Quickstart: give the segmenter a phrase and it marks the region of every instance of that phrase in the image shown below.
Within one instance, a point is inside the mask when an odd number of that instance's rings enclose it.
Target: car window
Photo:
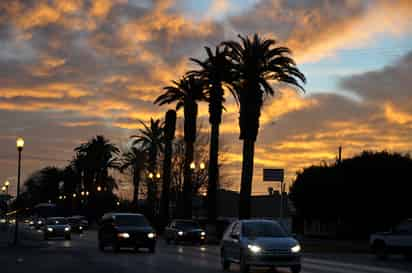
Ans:
[[[116,215],[114,220],[117,225],[124,226],[149,226],[149,225],[144,216],[138,215]]]
[[[247,222],[243,224],[242,235],[246,237],[286,237],[287,235],[285,231],[283,229],[278,223],[274,222],[266,221],[258,222],[252,221],[254,222]]]
[[[405,233],[412,234],[412,222],[406,222],[399,225],[399,226],[395,228],[395,232],[398,233]]]
[[[232,230],[231,234],[234,235],[240,235],[240,225],[237,221],[237,223],[235,223],[232,229]]]
[[[185,230],[192,229],[199,229],[200,227],[198,223],[193,221],[177,221],[175,224],[176,228]]]

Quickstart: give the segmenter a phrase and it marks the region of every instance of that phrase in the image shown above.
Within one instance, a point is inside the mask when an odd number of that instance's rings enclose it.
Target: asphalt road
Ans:
[[[110,273],[137,272],[166,272],[174,273],[180,272],[184,273],[223,272],[220,267],[218,246],[190,246],[166,245],[163,241],[159,240],[156,254],[149,254],[144,251],[137,253],[131,250],[124,250],[119,253],[114,253],[108,248],[104,253],[97,249],[96,232],[91,231],[83,235],[73,235],[71,241],[58,240],[46,241],[39,241],[29,246],[10,248],[0,247],[0,272],[10,273],[19,272],[63,273],[70,272],[76,273],[89,272]],[[412,272],[412,262],[408,262],[401,258],[394,258],[384,262],[378,261],[370,255],[334,254],[305,254],[303,262],[303,273],[349,273],[401,273]],[[252,272],[274,272],[267,269],[252,269]],[[231,266],[231,272],[239,272],[239,266]],[[278,269],[278,273],[289,272],[288,269]]]

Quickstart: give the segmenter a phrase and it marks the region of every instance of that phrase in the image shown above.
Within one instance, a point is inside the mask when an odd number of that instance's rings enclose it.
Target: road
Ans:
[[[0,271],[5,273],[24,272],[60,273],[73,272],[80,273],[84,272],[115,273],[138,272],[166,272],[170,273],[185,272],[201,273],[206,272],[222,272],[219,261],[219,251],[217,246],[189,246],[167,245],[161,240],[159,240],[156,254],[148,254],[143,251],[138,253],[127,250],[115,253],[108,249],[104,252],[98,251],[96,241],[97,237],[96,232],[91,231],[83,235],[74,235],[71,241],[57,240],[37,242],[38,246],[10,248],[0,248]],[[412,263],[399,258],[392,259],[384,262],[378,261],[369,255],[317,254],[305,254],[303,262],[303,273],[388,273],[401,273],[412,272]],[[252,269],[252,272],[271,272],[267,269]],[[231,272],[239,272],[239,266],[231,266]],[[288,272],[288,269],[277,269],[279,273]]]

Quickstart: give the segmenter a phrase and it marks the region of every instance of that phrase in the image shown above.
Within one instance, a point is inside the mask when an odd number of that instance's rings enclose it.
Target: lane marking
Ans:
[[[378,273],[408,273],[408,271],[401,270],[382,267],[373,266],[357,264],[339,262],[323,260],[324,259],[304,258],[303,257],[303,262],[304,266],[308,265],[313,266],[325,265],[328,266],[335,267],[334,270],[340,270],[340,269],[336,267],[344,267],[349,269],[356,270]],[[343,273],[344,272],[349,272],[344,269]]]

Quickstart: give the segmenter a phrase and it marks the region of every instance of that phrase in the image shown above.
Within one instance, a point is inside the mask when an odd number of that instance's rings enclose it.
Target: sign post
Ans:
[[[284,182],[284,169],[265,169],[264,167],[263,172],[263,181],[266,182],[280,182],[280,197],[279,216],[281,222],[283,219],[283,199],[284,185],[283,180]]]

